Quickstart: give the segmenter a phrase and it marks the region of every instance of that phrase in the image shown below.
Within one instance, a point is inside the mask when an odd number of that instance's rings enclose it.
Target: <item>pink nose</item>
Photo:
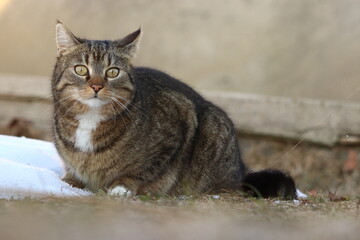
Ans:
[[[93,85],[91,85],[91,87],[95,92],[96,93],[100,91],[103,87],[103,85],[95,84]]]

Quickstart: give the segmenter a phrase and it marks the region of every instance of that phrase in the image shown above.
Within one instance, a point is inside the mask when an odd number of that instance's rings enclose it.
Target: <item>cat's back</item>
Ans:
[[[143,67],[135,67],[134,70],[135,79],[135,83],[139,89],[138,90],[142,93],[146,93],[147,97],[151,97],[155,95],[167,93],[178,95],[183,97],[191,101],[195,106],[199,110],[211,106],[215,107],[214,105],[204,99],[204,98],[188,85],[164,72],[155,69]]]

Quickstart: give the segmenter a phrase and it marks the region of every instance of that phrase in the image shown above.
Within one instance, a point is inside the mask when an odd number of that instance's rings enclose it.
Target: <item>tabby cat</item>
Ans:
[[[75,36],[59,21],[56,25],[56,35],[58,51],[52,79],[52,91],[54,103],[53,128],[55,145],[65,164],[66,174],[62,179],[73,186],[87,189],[93,192],[106,191],[112,194],[160,194],[173,195],[215,192],[226,190],[243,190],[252,194],[268,197],[296,198],[295,184],[292,178],[277,170],[265,170],[261,172],[250,173],[242,160],[234,127],[232,122],[224,111],[202,97],[186,84],[160,71],[154,69],[133,67],[131,61],[137,51],[141,33],[140,29],[120,40],[112,41],[97,41],[82,39]]]

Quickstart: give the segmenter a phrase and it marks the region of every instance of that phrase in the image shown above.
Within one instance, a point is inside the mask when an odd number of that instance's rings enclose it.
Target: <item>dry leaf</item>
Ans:
[[[318,194],[316,190],[313,189],[313,190],[308,191],[308,195],[312,196],[313,197],[317,196],[317,194]]]
[[[346,200],[346,198],[342,196],[339,196],[334,193],[333,193],[330,191],[329,190],[328,196],[330,201],[335,201],[333,202],[338,201],[342,201]]]
[[[345,162],[344,161],[343,170],[344,172],[349,173],[353,172],[356,168],[358,163],[358,152],[354,150],[350,150],[348,153],[348,156]]]

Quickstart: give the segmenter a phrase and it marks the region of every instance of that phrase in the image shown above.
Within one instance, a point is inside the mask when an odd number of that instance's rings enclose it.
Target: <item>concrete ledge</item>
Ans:
[[[360,145],[360,102],[329,101],[305,99],[294,99],[278,97],[272,97],[239,93],[219,92],[213,92],[203,91],[202,95],[206,98],[224,109],[229,115],[234,122],[235,126],[239,132],[249,134],[284,138],[299,141],[306,141],[328,146],[332,146],[338,143]],[[0,124],[4,124],[11,119],[15,117],[22,117],[32,121],[43,130],[48,131],[51,120],[50,78],[31,76],[6,75],[2,74],[0,78],[2,85],[0,89]]]
[[[205,97],[227,111],[234,122],[237,129],[241,132],[251,134],[271,136],[275,137],[288,138],[300,141],[307,141],[329,146],[339,143],[360,144],[360,103],[354,102],[330,101],[303,99],[293,99],[278,97],[272,97],[248,94],[221,92],[202,92]]]
[[[1,84],[0,92],[0,96],[13,97],[27,98],[32,99],[36,98],[41,99],[46,99],[51,97],[51,93],[50,89],[51,79],[50,77],[34,76],[21,75],[9,74],[0,74],[0,80]]]

